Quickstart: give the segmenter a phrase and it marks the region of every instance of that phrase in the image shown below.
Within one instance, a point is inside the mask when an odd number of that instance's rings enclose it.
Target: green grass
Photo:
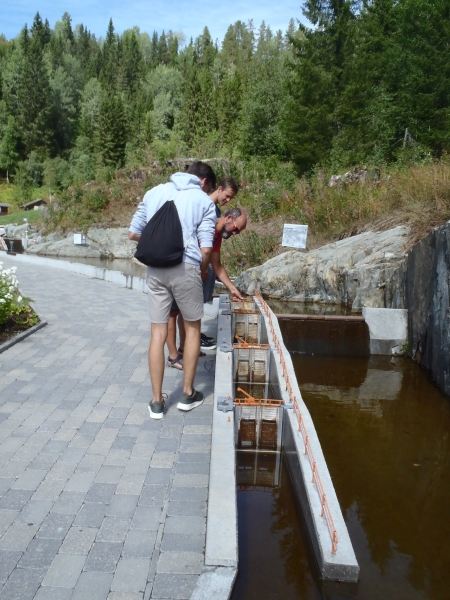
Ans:
[[[30,224],[36,223],[42,216],[41,210],[32,210],[28,211],[24,211],[16,212],[11,214],[0,216],[0,225],[4,225],[16,223],[20,225],[24,223],[23,219],[27,218]]]

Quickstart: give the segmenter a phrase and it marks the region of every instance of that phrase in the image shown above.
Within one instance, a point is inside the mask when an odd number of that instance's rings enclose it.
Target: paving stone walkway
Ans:
[[[174,369],[167,369],[163,389],[170,395],[168,411],[163,421],[150,421],[147,406],[152,394],[147,369],[149,326],[146,295],[105,282],[51,268],[19,263],[17,274],[22,292],[34,299],[34,307],[49,325],[0,355],[0,599],[5,600],[107,600],[188,599],[203,568],[210,453],[214,370],[213,354],[199,360],[195,386],[206,394],[205,404],[186,414],[175,409],[181,392],[182,374]],[[14,260],[0,253],[5,267],[15,265]],[[208,320],[210,335],[217,321]]]

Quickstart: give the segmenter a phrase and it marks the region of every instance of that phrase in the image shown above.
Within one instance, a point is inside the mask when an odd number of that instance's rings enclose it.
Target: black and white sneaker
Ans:
[[[203,340],[213,342],[217,341],[215,339],[215,338],[205,335],[207,334],[201,333],[201,338],[202,342]]]
[[[201,334],[201,350],[213,350],[217,348],[217,346],[216,341],[212,338],[209,337],[204,334]]]
[[[194,389],[190,396],[184,393],[182,395],[177,405],[177,409],[184,411],[189,411],[199,406],[203,403],[204,399],[203,393]]]
[[[148,406],[149,414],[150,414],[150,418],[155,419],[163,419],[164,417],[164,409],[165,405],[164,400],[160,402],[150,402]]]

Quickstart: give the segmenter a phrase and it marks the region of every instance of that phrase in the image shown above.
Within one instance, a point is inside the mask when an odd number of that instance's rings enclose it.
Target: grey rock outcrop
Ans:
[[[136,242],[133,242],[128,239],[128,228],[117,228],[111,229],[90,228],[87,234],[88,240],[96,243],[107,251],[110,257],[121,259],[127,259],[133,257],[136,250]]]
[[[268,297],[281,298],[297,301],[347,305],[358,311],[364,307],[381,308],[404,308],[404,298],[403,283],[410,229],[400,226],[390,230],[379,232],[368,232],[339,241],[305,253],[297,250],[287,252],[275,257],[258,267],[252,268],[242,273],[235,282],[240,290],[249,294],[253,294],[259,282],[261,292]]]
[[[29,228],[28,224],[23,223],[25,224],[17,225],[9,224],[5,225],[5,236],[9,238],[18,238],[25,237],[26,233],[26,231],[30,229]]]
[[[40,243],[35,243],[28,248],[28,253],[36,254],[44,256],[53,256],[73,258],[73,257],[86,258],[106,258],[110,259],[117,258],[130,258],[134,255],[136,248],[136,242],[131,242],[128,238],[128,228],[105,229],[95,228],[90,228],[87,234],[87,244],[84,246],[75,245],[73,239],[73,233],[68,234],[66,238],[60,239],[54,234],[42,239]]]
[[[108,258],[108,254],[97,243],[89,241],[86,246],[75,245],[73,239],[73,233],[68,235],[68,237],[58,240],[44,240],[40,243],[36,243],[28,246],[27,253],[30,254],[36,254],[42,256],[76,258]]]
[[[432,377],[445,393],[450,395],[450,309],[449,305],[450,293],[450,222],[436,229],[414,246],[408,257],[405,284],[406,306],[408,310],[408,319],[409,341],[412,358],[420,364],[430,370]]]

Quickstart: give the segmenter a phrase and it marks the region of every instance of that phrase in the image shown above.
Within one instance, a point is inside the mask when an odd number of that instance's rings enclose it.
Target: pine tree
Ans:
[[[208,27],[204,27],[202,35],[197,38],[196,43],[196,51],[198,58],[198,62],[199,66],[209,69],[213,66],[213,64],[217,51],[213,43]]]
[[[158,34],[155,30],[152,35],[151,46],[151,51],[150,66],[154,68],[155,67],[159,64],[159,39]]]
[[[75,43],[75,54],[83,68],[83,77],[85,84],[90,78],[99,76],[98,60],[100,56],[100,48],[96,42],[95,38],[87,28],[82,24],[77,26],[74,37]]]
[[[30,32],[32,37],[37,39],[42,50],[49,44],[51,37],[51,32],[47,18],[44,24],[41,18],[39,12],[37,12],[34,19]]]
[[[137,93],[141,79],[144,73],[144,63],[137,36],[133,30],[128,30],[122,37],[121,52],[119,74],[120,88],[128,95],[134,95]]]
[[[241,78],[235,67],[231,68],[222,81],[217,91],[217,116],[221,145],[229,150],[232,156],[239,143],[239,123],[242,106],[242,89]]]
[[[153,109],[153,102],[151,94],[147,94],[139,90],[134,100],[129,107],[129,113],[128,126],[130,133],[129,137],[132,148],[141,149],[151,142],[153,138],[153,132],[151,112]]]
[[[336,108],[344,88],[343,74],[345,61],[347,36],[354,17],[352,0],[306,0],[303,11],[306,17],[317,27],[313,30],[301,26],[301,37],[292,40],[293,45],[294,59],[290,64],[291,74],[287,85],[289,93],[284,121],[284,129],[290,156],[297,164],[301,172],[307,170],[317,163],[328,159],[332,146],[333,138],[339,131]]]
[[[115,90],[117,85],[117,77],[119,60],[118,51],[118,40],[115,33],[112,19],[110,19],[104,44],[101,53],[101,66],[99,75],[99,79],[105,89],[111,90]]]
[[[254,36],[253,29],[248,27],[242,21],[237,21],[234,25],[230,25],[226,33],[222,44],[221,57],[224,63],[227,67],[234,63],[242,77],[247,72],[249,67],[254,50],[255,41]]]
[[[14,117],[10,115],[0,143],[0,168],[6,171],[6,178],[9,184],[9,174],[17,164],[19,160],[18,146],[19,138],[17,126]]]
[[[241,128],[241,150],[245,156],[256,155],[284,157],[284,139],[282,128],[286,99],[285,85],[287,74],[284,64],[284,58],[271,34],[264,28],[260,33],[258,47],[252,61],[252,68],[248,76],[247,88],[240,116]]]
[[[201,101],[202,91],[199,76],[199,69],[195,52],[191,63],[185,66],[183,95],[180,124],[182,137],[188,147],[192,148],[199,131],[198,116],[201,110]]]
[[[168,42],[169,62],[169,66],[173,67],[177,65],[178,59],[179,41],[177,36],[169,29],[168,36]]]
[[[24,59],[17,90],[17,112],[15,113],[19,135],[23,144],[25,157],[35,149],[41,155],[47,155],[50,149],[53,131],[51,121],[51,96],[48,76],[40,40],[38,36],[30,37],[28,31],[25,27],[20,36],[20,44]]]
[[[158,64],[162,64],[167,65],[169,64],[169,50],[166,37],[164,30],[159,38],[158,45]]]
[[[98,153],[101,155],[103,164],[108,167],[119,168],[124,165],[126,142],[127,142],[125,113],[123,103],[119,95],[114,95],[109,93],[105,93],[102,99],[98,121],[96,129],[96,145]]]

